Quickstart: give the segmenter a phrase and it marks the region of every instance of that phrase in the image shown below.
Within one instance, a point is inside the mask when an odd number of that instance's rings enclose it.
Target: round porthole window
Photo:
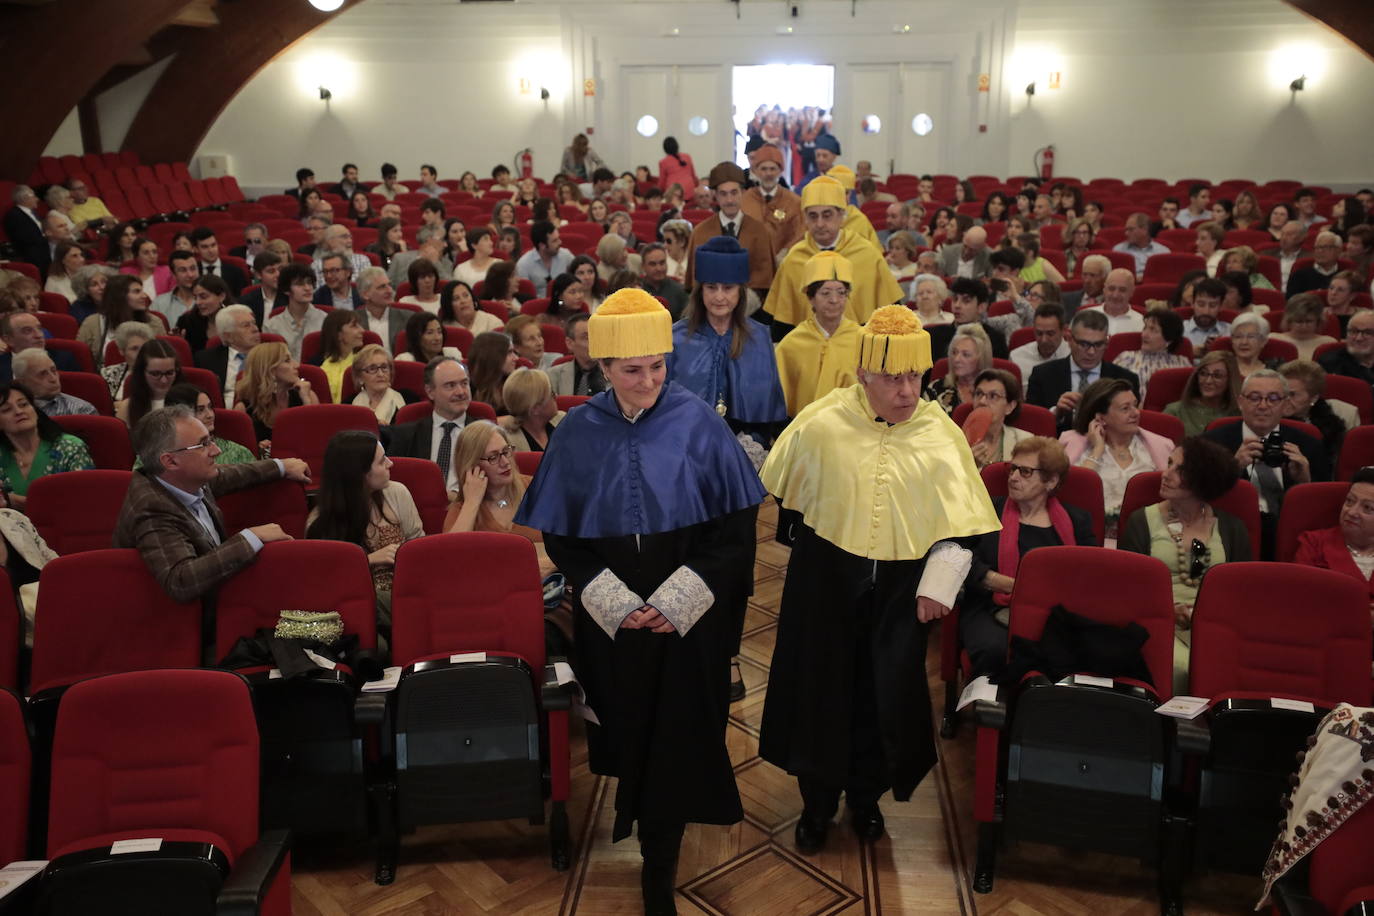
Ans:
[[[702,116],[695,116],[688,121],[688,129],[691,134],[695,136],[703,136],[709,131],[709,123],[708,119]]]
[[[880,133],[882,126],[881,118],[875,114],[870,114],[865,116],[861,124],[862,133],[873,135]]]
[[[653,136],[657,133],[659,125],[657,120],[654,116],[646,114],[639,119],[636,125],[636,131],[642,136],[647,138]]]
[[[912,121],[912,129],[915,134],[919,136],[925,136],[931,133],[933,129],[933,121],[928,114],[922,113],[915,116]]]

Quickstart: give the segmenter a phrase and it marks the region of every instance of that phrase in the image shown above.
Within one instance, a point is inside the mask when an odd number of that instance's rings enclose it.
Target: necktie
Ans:
[[[1077,372],[1079,379],[1076,390],[1080,392],[1084,390],[1089,384],[1088,380],[1092,370],[1078,369]]]
[[[215,266],[210,264],[202,265],[202,275],[214,275],[215,271]]]
[[[1263,506],[1269,514],[1277,515],[1280,509],[1284,493],[1282,483],[1279,478],[1277,471],[1262,461],[1258,461],[1253,465]]]
[[[441,424],[442,433],[436,458],[441,474],[441,478],[447,483],[452,455],[452,447],[453,431],[458,425],[452,421],[448,421]]]
[[[725,234],[731,237],[736,237],[736,230],[734,222],[725,223],[724,230]]]

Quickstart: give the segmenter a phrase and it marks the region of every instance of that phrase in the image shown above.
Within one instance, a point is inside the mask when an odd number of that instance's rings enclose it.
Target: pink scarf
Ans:
[[[999,536],[998,572],[1011,578],[1015,578],[1021,556],[1019,549],[1020,510],[1015,500],[1007,498],[1001,516],[1002,530]],[[1063,546],[1076,546],[1072,522],[1067,512],[1057,498],[1049,497],[1046,506],[1052,525]],[[994,600],[999,605],[1009,605],[1010,594],[995,593]]]

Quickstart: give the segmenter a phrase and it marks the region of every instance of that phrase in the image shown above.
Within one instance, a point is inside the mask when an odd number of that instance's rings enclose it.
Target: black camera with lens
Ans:
[[[1264,464],[1272,468],[1282,468],[1288,460],[1284,450],[1284,441],[1280,430],[1276,428],[1269,433],[1263,438],[1261,459]]]

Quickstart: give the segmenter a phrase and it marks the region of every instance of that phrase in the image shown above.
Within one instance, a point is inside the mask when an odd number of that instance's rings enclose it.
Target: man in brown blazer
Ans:
[[[732,162],[722,162],[711,170],[708,180],[719,212],[695,226],[690,240],[685,286],[688,290],[692,289],[696,249],[713,237],[732,234],[749,253],[750,272],[749,287],[759,292],[762,300],[772,282],[775,267],[768,233],[764,226],[744,213],[742,207],[745,178],[744,171]]]
[[[750,154],[751,174],[758,182],[745,192],[742,207],[747,216],[762,223],[768,231],[771,253],[776,265],[780,254],[803,238],[805,231],[799,196],[780,184],[783,167],[782,155],[775,146],[765,145]]]
[[[223,517],[213,497],[284,477],[304,483],[309,482],[309,468],[301,459],[280,459],[221,466],[214,463],[219,450],[205,428],[185,406],[174,406],[149,412],[133,429],[133,444],[143,467],[133,475],[116,527],[113,547],[137,549],[159,584],[173,599],[184,602],[202,600],[203,637],[213,646],[213,598],[219,585],[252,561],[265,543],[291,539],[278,524],[259,525],[226,538]]]

